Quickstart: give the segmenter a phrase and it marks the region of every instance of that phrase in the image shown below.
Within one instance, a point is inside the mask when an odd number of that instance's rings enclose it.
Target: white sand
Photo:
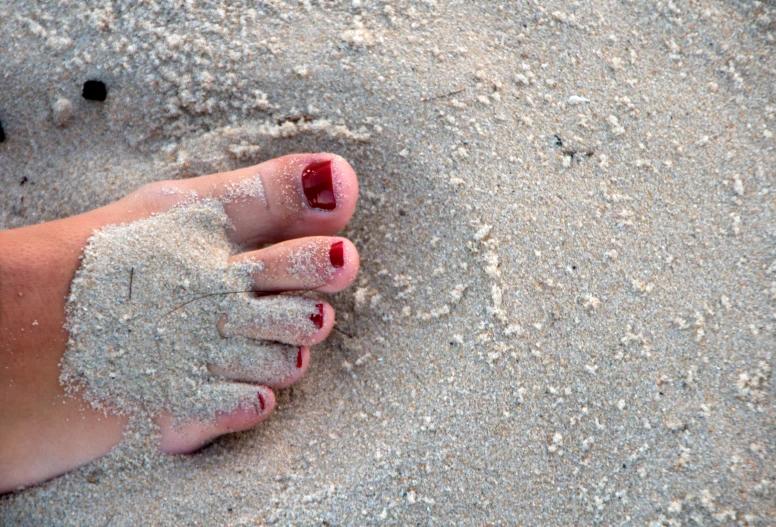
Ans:
[[[0,523],[12,525],[411,525],[773,525],[776,476],[773,356],[776,303],[775,161],[776,65],[774,4],[748,1],[518,2],[349,1],[345,2],[158,2],[131,9],[14,1],[0,8],[0,31],[7,49],[0,56],[0,119],[7,138],[0,146],[0,173],[4,194],[0,225],[12,227],[65,216],[112,201],[146,182],[239,167],[289,152],[329,150],[349,158],[360,177],[362,200],[346,233],[362,253],[362,271],[353,289],[333,297],[340,325],[353,339],[337,333],[315,349],[307,378],[279,394],[276,415],[255,430],[224,438],[198,455],[130,465],[119,455],[41,486],[0,500]],[[79,89],[86,79],[103,79],[110,89],[105,103],[83,101]],[[72,116],[61,116],[61,98],[71,101]]]
[[[227,369],[245,380],[270,384],[294,375],[299,347],[291,344],[301,336],[311,336],[318,330],[310,317],[316,312],[316,299],[288,296],[254,297],[253,276],[263,271],[263,262],[244,259],[232,264],[228,258],[239,251],[227,239],[231,224],[220,201],[207,200],[185,204],[141,221],[103,228],[90,238],[80,267],[72,283],[67,305],[69,341],[63,360],[60,380],[67,389],[83,389],[85,398],[100,409],[123,414],[142,412],[154,417],[164,410],[179,420],[212,418],[218,412],[230,412],[242,404],[259,406],[258,389],[252,385],[229,382],[212,375],[213,368]],[[268,340],[252,340],[245,337],[256,327],[262,328]],[[220,335],[217,326],[221,318],[226,321]]]

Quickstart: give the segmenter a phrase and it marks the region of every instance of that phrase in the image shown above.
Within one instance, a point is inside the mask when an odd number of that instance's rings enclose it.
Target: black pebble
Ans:
[[[107,88],[102,81],[94,80],[88,80],[83,84],[82,95],[84,99],[96,101],[105,101],[107,94]]]
[[[5,140],[5,133],[2,124],[2,122],[0,122],[0,143],[4,142]]]

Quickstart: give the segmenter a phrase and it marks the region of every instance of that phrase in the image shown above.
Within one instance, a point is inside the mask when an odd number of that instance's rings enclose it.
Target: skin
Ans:
[[[257,291],[310,290],[334,294],[350,285],[358,272],[359,260],[355,246],[344,238],[330,237],[348,223],[355,208],[359,186],[354,171],[345,160],[333,154],[303,154],[287,156],[235,171],[186,180],[152,183],[105,207],[57,221],[0,232],[0,493],[41,482],[69,471],[107,454],[121,440],[126,419],[92,410],[78,397],[66,396],[59,382],[59,362],[65,350],[68,336],[64,328],[66,298],[84,246],[93,231],[106,225],[129,222],[171,209],[195,191],[198,196],[219,199],[238,181],[260,175],[267,200],[249,200],[224,206],[235,228],[229,235],[246,250],[233,258],[263,261],[268,272],[254,278]],[[314,336],[300,343],[301,360],[291,367],[288,375],[260,388],[264,408],[242,408],[231,414],[213,416],[212,422],[206,424],[195,422],[174,429],[168,416],[162,415],[156,419],[162,430],[160,449],[173,455],[195,451],[222,434],[252,428],[268,417],[276,405],[272,389],[287,387],[302,376],[310,363],[309,347],[325,339],[334,325],[334,309],[324,301],[324,324]],[[319,264],[329,278],[320,284],[308,277],[299,277],[287,270],[289,258],[295,251],[312,243],[326,247],[342,241],[344,265],[333,268],[324,249]],[[305,168],[329,160],[337,206],[329,211],[312,207],[303,190],[302,178]],[[213,374],[240,380],[234,372],[220,371]]]

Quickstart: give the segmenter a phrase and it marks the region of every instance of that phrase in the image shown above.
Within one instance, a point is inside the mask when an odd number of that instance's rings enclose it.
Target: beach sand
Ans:
[[[773,367],[776,318],[776,11],[773,2],[726,1],[590,2],[282,1],[241,2],[156,0],[130,9],[104,2],[98,7],[12,0],[0,7],[0,118],[6,139],[0,145],[1,227],[16,227],[72,215],[110,202],[153,180],[189,177],[240,167],[291,152],[330,151],[348,158],[358,174],[362,193],[353,221],[343,232],[361,251],[362,271],[351,289],[331,297],[341,331],[312,349],[312,364],[304,380],[279,393],[276,413],[254,430],[224,437],[194,456],[170,457],[119,449],[107,458],[40,486],[0,498],[1,525],[694,525],[774,525],[776,521],[776,418]],[[106,101],[86,101],[80,94],[87,79],[106,83]]]

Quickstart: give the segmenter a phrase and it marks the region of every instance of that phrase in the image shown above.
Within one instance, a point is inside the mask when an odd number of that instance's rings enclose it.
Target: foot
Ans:
[[[325,339],[334,325],[334,309],[322,300],[280,293],[292,291],[334,293],[350,285],[359,269],[356,248],[345,238],[328,237],[347,225],[356,205],[358,186],[353,169],[342,158],[328,154],[303,154],[275,159],[253,167],[187,180],[158,182],[144,187],[111,205],[74,217],[0,233],[0,493],[55,477],[107,454],[121,440],[130,408],[150,409],[161,431],[159,449],[172,454],[196,451],[219,435],[252,427],[266,419],[276,405],[272,388],[283,388],[298,380],[309,366],[310,346]],[[190,420],[186,421],[186,407],[153,399],[154,391],[162,383],[141,394],[115,382],[103,382],[92,374],[100,353],[117,353],[99,340],[104,337],[87,316],[77,313],[79,296],[100,293],[100,286],[84,282],[98,236],[94,237],[83,255],[90,237],[105,226],[129,224],[127,236],[148,217],[180,222],[180,232],[195,232],[194,221],[179,212],[207,203],[227,216],[224,227],[229,242],[241,252],[224,256],[221,268],[262,294],[236,293],[233,300],[210,304],[202,299],[196,309],[166,297],[176,311],[153,316],[156,332],[162,318],[167,331],[197,311],[207,320],[197,335],[218,343],[208,351],[186,350],[186,360],[203,363],[188,382],[199,383]],[[138,273],[134,296],[121,294],[99,313],[112,313],[123,305],[142,316],[160,307],[147,304],[152,288]],[[213,291],[212,298],[235,284],[217,275],[216,284],[198,283],[192,292]],[[144,241],[145,251],[133,252],[132,272],[160,254]],[[210,403],[202,386],[232,400],[220,408]],[[123,273],[124,255],[107,260]],[[155,377],[181,374],[172,370],[151,372]]]

